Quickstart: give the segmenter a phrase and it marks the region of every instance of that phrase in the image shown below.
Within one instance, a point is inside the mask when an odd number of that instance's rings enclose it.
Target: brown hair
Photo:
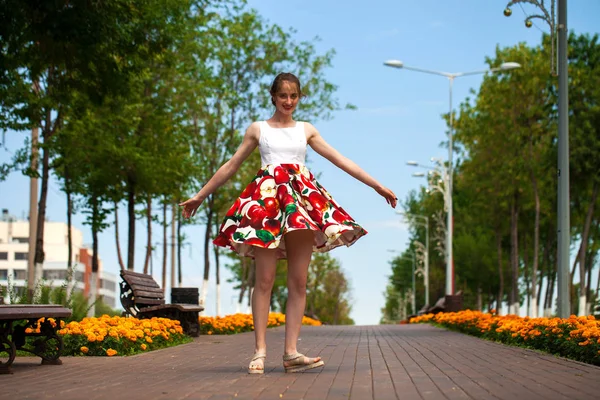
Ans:
[[[276,94],[280,87],[283,81],[287,81],[296,85],[298,89],[300,99],[305,96],[301,89],[300,81],[294,74],[285,72],[287,73],[281,73],[276,76],[271,86],[270,91],[271,97],[272,95],[271,101],[274,106],[275,102],[273,98]]]

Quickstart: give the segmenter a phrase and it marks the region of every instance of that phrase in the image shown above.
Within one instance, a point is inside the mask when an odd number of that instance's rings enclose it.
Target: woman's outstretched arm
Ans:
[[[232,157],[220,167],[207,183],[202,188],[198,193],[188,200],[179,204],[183,209],[182,214],[184,218],[189,218],[195,215],[198,208],[206,198],[231,178],[237,171],[241,165],[258,145],[260,134],[260,130],[258,122],[254,122],[247,130],[240,146]]]
[[[325,141],[316,128],[310,123],[305,124],[308,143],[313,150],[350,175],[361,182],[377,191],[382,196],[383,196],[390,205],[395,208],[397,204],[397,197],[392,191],[381,184],[355,163],[340,153]]]

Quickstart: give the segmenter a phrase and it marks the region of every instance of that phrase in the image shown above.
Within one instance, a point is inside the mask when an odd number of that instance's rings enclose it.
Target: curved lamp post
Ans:
[[[569,188],[570,184],[569,169],[568,88],[568,67],[567,58],[568,46],[567,35],[568,31],[567,24],[567,0],[550,0],[550,11],[546,7],[543,0],[513,0],[508,3],[503,14],[508,17],[512,14],[511,6],[521,3],[533,4],[542,13],[527,16],[525,20],[526,27],[532,27],[532,19],[540,19],[546,22],[550,28],[551,40],[551,71],[558,74],[558,93],[559,97],[558,108],[558,132],[557,205],[557,235],[558,251],[557,255],[558,305],[558,316],[562,318],[568,318],[570,314],[569,282],[570,278],[569,264],[570,252],[570,205]],[[558,35],[558,57],[557,70],[554,58],[554,39]],[[556,3],[558,3],[558,12],[556,16]]]
[[[446,267],[446,294],[450,295],[454,294],[454,271],[452,246],[453,230],[452,184],[453,172],[453,132],[454,126],[453,116],[452,91],[454,79],[459,77],[480,74],[484,74],[490,72],[500,72],[520,68],[520,64],[513,62],[506,62],[497,67],[486,69],[466,72],[450,73],[408,66],[399,60],[387,60],[384,65],[395,68],[409,70],[442,76],[449,80],[449,111],[450,123],[448,135],[448,158],[446,190],[447,194],[446,205],[447,210]]]

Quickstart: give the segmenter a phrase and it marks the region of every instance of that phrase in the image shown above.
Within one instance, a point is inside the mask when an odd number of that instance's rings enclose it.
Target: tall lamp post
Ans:
[[[421,273],[423,277],[424,281],[425,295],[425,304],[430,306],[429,299],[429,217],[424,215],[400,212],[396,212],[399,214],[409,219],[413,219],[424,221],[422,222],[415,222],[416,225],[424,226],[426,231],[425,244],[424,246],[421,242],[415,241],[413,242],[417,248],[417,253],[422,256],[422,260],[423,268],[420,267],[416,269],[413,275],[416,274]],[[421,248],[422,245],[424,248]]]
[[[532,4],[541,11],[541,14],[536,14],[525,17],[525,26],[529,28],[533,25],[532,19],[540,19],[546,22],[550,28],[551,40],[551,72],[556,73],[556,65],[554,59],[554,39],[558,35],[558,94],[559,98],[558,107],[558,132],[557,205],[557,243],[558,317],[567,318],[570,314],[569,280],[570,234],[570,199],[569,188],[570,184],[569,169],[568,91],[568,56],[567,0],[550,0],[550,11],[546,7],[543,0],[513,0],[508,3],[503,14],[508,17],[512,14],[511,6],[520,3],[527,3]],[[555,10],[558,3],[557,21]]]
[[[452,95],[453,83],[455,79],[459,77],[480,74],[484,74],[490,72],[499,72],[519,68],[520,64],[513,62],[508,62],[502,63],[499,67],[467,72],[450,73],[408,66],[401,61],[397,60],[387,60],[384,65],[395,68],[404,69],[446,77],[449,81],[449,112],[450,124],[448,134],[448,171],[447,190],[449,194],[447,201],[447,222],[446,255],[446,294],[450,295],[454,294],[454,271],[452,246],[453,228],[452,184],[453,164],[453,128],[454,130]]]
[[[406,256],[402,256],[398,257],[401,259],[410,260],[412,261],[412,289],[411,298],[413,315],[417,314],[416,313],[416,287],[415,276],[416,270],[415,272],[416,260],[415,254],[413,251],[409,253],[413,256],[412,257]],[[395,253],[399,253],[395,250],[388,250],[388,252]]]

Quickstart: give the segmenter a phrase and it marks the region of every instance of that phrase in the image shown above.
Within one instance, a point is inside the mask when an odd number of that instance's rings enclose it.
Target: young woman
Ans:
[[[383,186],[353,162],[339,153],[324,140],[315,127],[308,123],[293,120],[293,113],[303,94],[297,77],[289,73],[282,73],[275,78],[270,91],[275,111],[269,120],[252,123],[246,132],[241,145],[231,159],[224,164],[195,196],[181,204],[184,218],[191,217],[206,198],[229,179],[258,145],[263,166],[227,213],[214,244],[229,248],[243,256],[254,257],[256,264],[256,280],[252,297],[252,309],[255,332],[255,352],[248,368],[248,373],[263,373],[266,354],[266,333],[271,293],[275,277],[277,259],[286,257],[288,265],[287,284],[288,289],[283,364],[286,372],[298,372],[325,365],[320,357],[309,357],[297,352],[297,342],[305,309],[307,272],[313,251],[325,252],[342,245],[350,246],[367,232],[350,217],[318,182],[304,164],[307,144],[319,154],[350,175],[377,191],[392,207],[396,208],[397,198],[391,190]]]

